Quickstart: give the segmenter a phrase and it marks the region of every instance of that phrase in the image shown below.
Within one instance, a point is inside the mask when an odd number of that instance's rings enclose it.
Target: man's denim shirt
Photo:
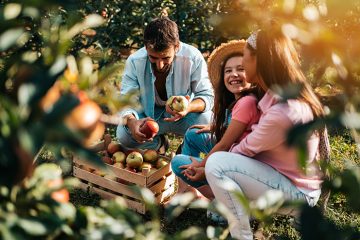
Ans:
[[[189,95],[192,99],[201,98],[205,103],[205,112],[213,109],[214,94],[213,89],[208,77],[207,65],[202,55],[199,50],[192,46],[181,42],[178,52],[176,53],[169,73],[166,80],[166,90],[168,98],[175,95]],[[146,116],[154,118],[155,97],[154,86],[155,79],[145,46],[131,55],[127,59],[123,75],[120,94],[124,95],[133,90],[141,91],[139,99],[142,107],[138,112],[141,113],[145,113]],[[137,118],[139,118],[136,110],[127,108],[120,113],[121,117],[132,113]]]

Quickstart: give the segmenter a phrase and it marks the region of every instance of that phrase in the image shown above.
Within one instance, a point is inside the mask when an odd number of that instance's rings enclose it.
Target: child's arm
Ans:
[[[232,119],[229,125],[220,141],[216,144],[204,159],[201,163],[201,166],[204,167],[206,163],[208,156],[209,156],[213,153],[219,151],[228,151],[234,142],[238,141],[245,131],[248,125],[244,123],[236,120]]]

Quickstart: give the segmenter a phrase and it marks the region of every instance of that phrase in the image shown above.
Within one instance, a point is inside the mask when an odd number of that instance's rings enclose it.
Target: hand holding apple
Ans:
[[[186,116],[189,112],[189,108],[190,104],[189,101],[190,97],[189,96],[183,97],[185,96],[172,96],[167,100],[166,107],[166,111],[174,117],[169,118],[165,118],[164,120],[169,122],[173,122],[177,121],[182,118]]]
[[[144,135],[148,138],[152,138],[157,134],[159,130],[159,126],[157,122],[151,119],[147,119],[149,120],[144,121],[142,125],[141,125],[139,130],[140,130],[141,133],[146,134]]]
[[[134,119],[128,120],[127,125],[132,136],[137,142],[142,143],[143,143],[149,140],[149,138],[147,138],[145,134],[140,131],[140,127],[148,120],[153,120],[149,117],[141,119],[138,119],[140,120]]]
[[[189,102],[188,98],[187,98],[183,96],[172,96],[167,100],[166,104],[171,110],[177,112],[177,113],[185,111],[188,107],[189,106]]]

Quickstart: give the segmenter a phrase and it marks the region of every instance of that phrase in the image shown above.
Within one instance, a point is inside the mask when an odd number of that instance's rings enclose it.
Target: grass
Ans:
[[[331,161],[332,167],[343,170],[346,163],[350,163],[360,165],[360,161],[358,157],[356,144],[352,140],[348,131],[332,131],[330,134],[330,141],[332,150]],[[202,209],[186,209],[176,220],[176,222],[169,222],[166,218],[163,209],[159,208],[161,227],[163,231],[169,234],[173,234],[192,226],[197,226],[205,230],[209,225],[218,226],[206,217],[206,211]],[[344,228],[350,226],[360,233],[360,214],[352,212],[348,207],[346,203],[346,198],[341,194],[333,194],[330,199],[325,215],[340,228]],[[255,221],[252,224],[254,231],[261,235],[266,239],[300,239],[299,233],[291,226],[292,219],[288,216],[274,216],[273,223],[267,226],[263,226]],[[78,189],[71,192],[71,201],[78,206],[82,205],[99,206],[100,198],[98,195],[90,193]],[[170,142],[170,151],[175,152],[182,140],[181,138],[174,135],[168,135]],[[53,161],[55,156],[45,149],[40,155],[41,161]],[[143,216],[144,222],[149,220],[151,216]],[[110,133],[113,133],[113,129],[109,128]]]
[[[330,133],[330,141],[332,150],[331,159],[332,166],[337,169],[343,170],[347,164],[353,164],[360,165],[360,160],[357,151],[357,146],[351,138],[349,131],[342,129],[332,129]],[[206,231],[207,226],[211,225],[215,226],[217,224],[206,218],[206,211],[202,209],[187,209],[176,219],[176,223],[167,221],[162,208],[159,208],[161,227],[163,231],[169,234],[173,234],[182,230],[186,229],[191,226],[198,226]],[[325,215],[340,228],[344,228],[350,226],[360,233],[360,214],[352,212],[348,207],[346,203],[346,198],[340,194],[333,194],[330,199]],[[274,216],[272,224],[264,226],[255,221],[251,223],[256,237],[268,239],[300,239],[300,235],[291,225],[292,219],[288,216]],[[77,189],[71,192],[71,202],[78,206],[82,205],[95,206],[99,206],[100,198],[98,195],[82,191]],[[182,143],[182,138],[169,134],[168,138],[170,142],[170,152],[176,152],[177,147]],[[47,161],[45,162],[54,161],[56,157],[50,151],[45,149],[40,155],[40,162]],[[112,126],[106,129],[113,137],[115,134],[115,130]],[[112,80],[117,86],[120,74],[119,73]],[[143,216],[144,222],[149,220],[151,216]],[[122,72],[123,62],[120,66],[120,72]]]

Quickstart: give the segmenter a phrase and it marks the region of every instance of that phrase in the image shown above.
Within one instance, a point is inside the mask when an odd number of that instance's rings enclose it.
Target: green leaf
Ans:
[[[17,225],[30,235],[35,236],[39,236],[47,234],[47,228],[45,224],[35,219],[27,219],[23,218],[18,221]]]
[[[5,51],[9,49],[12,46],[16,44],[18,39],[21,37],[24,32],[25,31],[21,28],[13,28],[15,29],[10,29],[6,31],[1,35],[0,36],[0,51]]]

